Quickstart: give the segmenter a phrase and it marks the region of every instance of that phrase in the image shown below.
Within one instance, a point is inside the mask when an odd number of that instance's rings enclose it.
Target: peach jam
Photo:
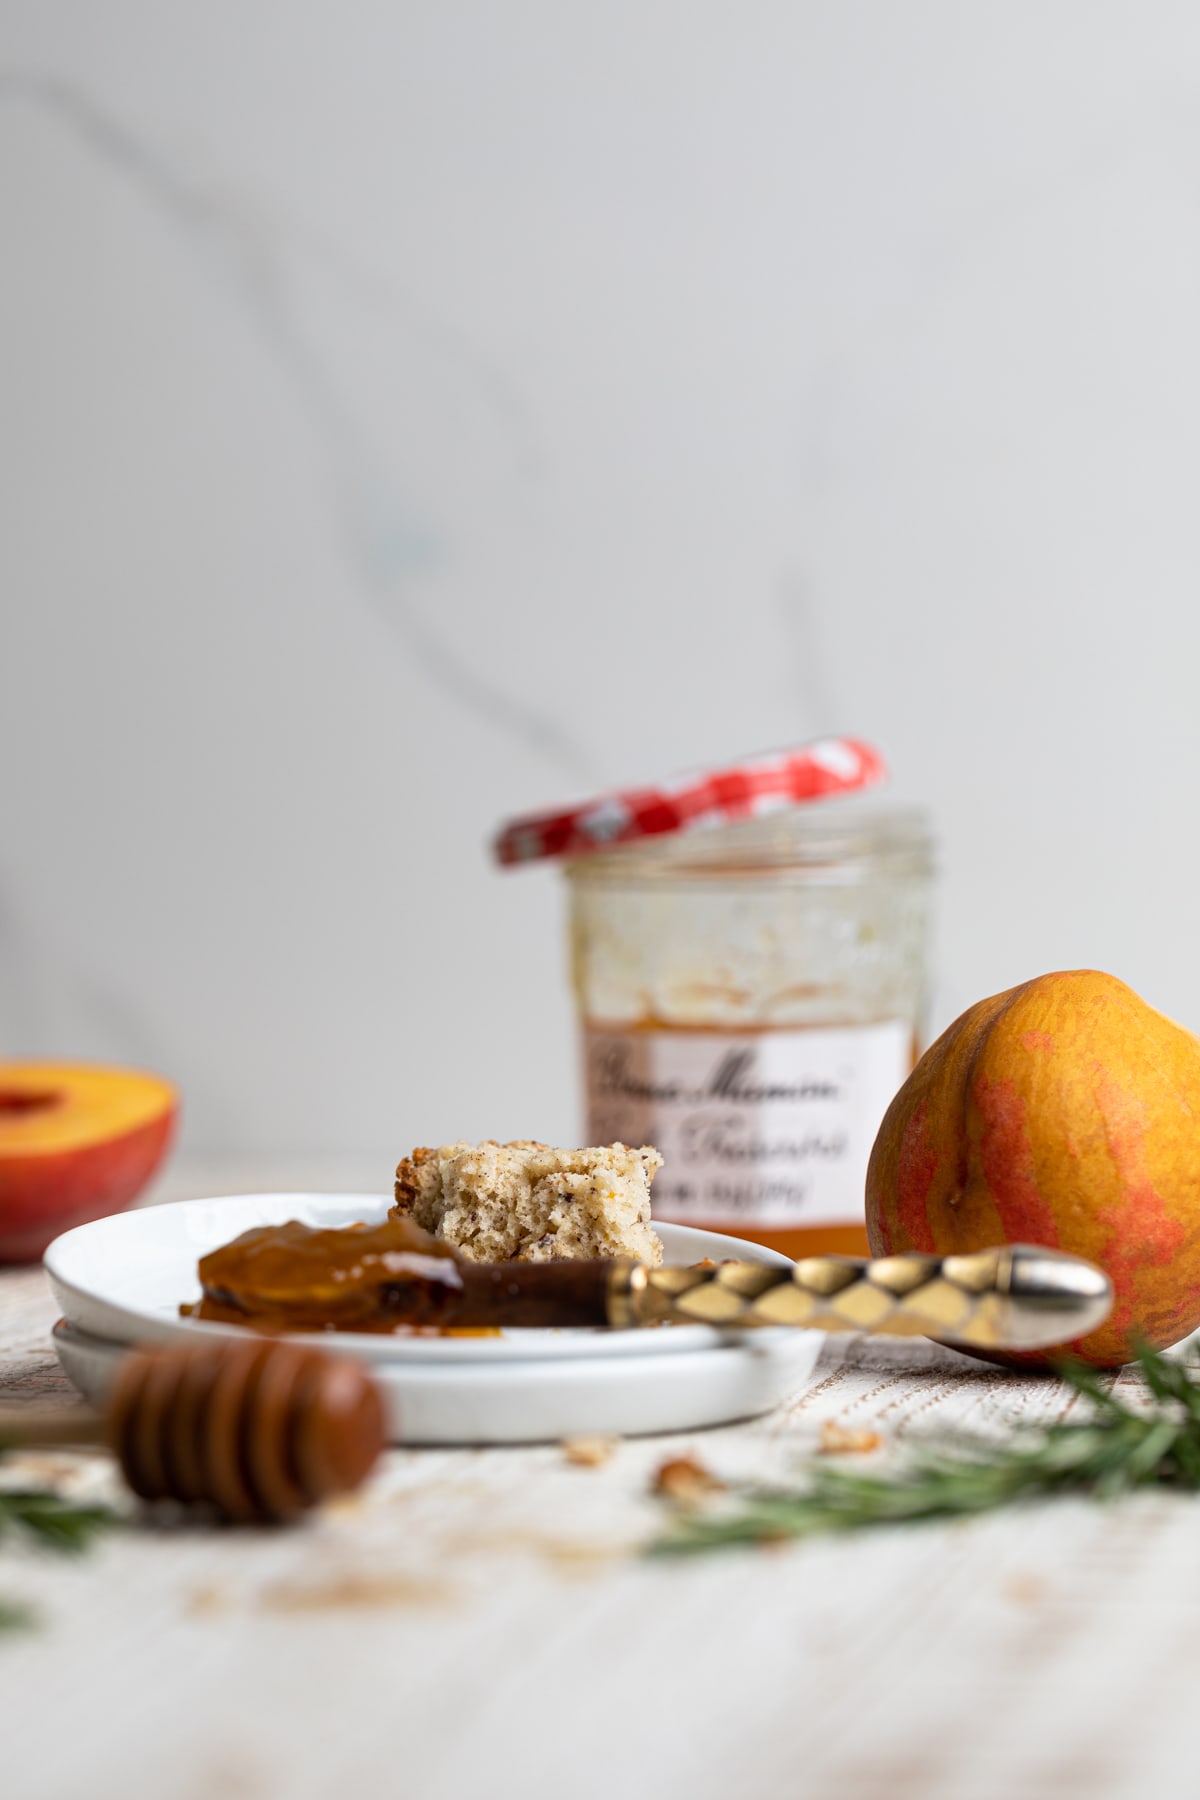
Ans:
[[[653,1143],[665,1159],[653,1188],[655,1216],[751,1238],[795,1256],[830,1251],[866,1254],[863,1179],[881,1116],[915,1061],[924,1015],[932,864],[931,838],[923,813],[855,796],[814,802],[745,822],[653,837],[567,861],[571,962],[582,1035],[587,1142]]]

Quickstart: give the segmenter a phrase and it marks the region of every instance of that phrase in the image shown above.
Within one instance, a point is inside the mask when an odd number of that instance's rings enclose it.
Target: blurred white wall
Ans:
[[[183,1083],[192,1153],[378,1152],[381,1167],[415,1139],[574,1134],[576,1074],[553,873],[493,874],[484,837],[508,811],[838,728],[882,745],[906,794],[930,802],[944,842],[936,1024],[982,994],[1053,966],[1105,966],[1200,1027],[1195,783],[1200,762],[1200,9],[1091,0],[791,3],[303,0],[6,0],[0,22],[0,1054],[62,1054],[149,1063]]]

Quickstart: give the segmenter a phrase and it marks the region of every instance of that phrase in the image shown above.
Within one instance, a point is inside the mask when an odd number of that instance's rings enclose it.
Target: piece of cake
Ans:
[[[396,1168],[394,1215],[406,1216],[450,1245],[459,1256],[476,1261],[633,1257],[646,1263],[660,1264],[663,1252],[650,1222],[650,1184],[663,1159],[653,1147],[629,1148],[619,1143],[601,1147],[562,1149],[531,1141],[487,1142],[477,1145],[460,1142],[436,1148],[417,1148]]]

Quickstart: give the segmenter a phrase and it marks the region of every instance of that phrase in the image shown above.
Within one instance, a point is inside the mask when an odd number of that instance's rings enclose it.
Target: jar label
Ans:
[[[655,1144],[665,1160],[652,1188],[655,1215],[687,1223],[800,1227],[863,1223],[865,1177],[870,1151],[884,1111],[911,1069],[913,1036],[909,1022],[888,1021],[864,1026],[724,1033],[701,1029],[585,1029],[585,1072],[589,1143]]]

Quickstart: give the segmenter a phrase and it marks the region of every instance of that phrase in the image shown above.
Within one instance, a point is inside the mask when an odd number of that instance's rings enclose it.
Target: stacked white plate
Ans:
[[[812,1372],[822,1343],[821,1333],[770,1328],[739,1334],[698,1325],[646,1331],[512,1329],[491,1337],[430,1337],[340,1333],[296,1334],[298,1339],[369,1363],[386,1397],[393,1442],[408,1444],[489,1444],[551,1440],[586,1434],[629,1434],[687,1430],[763,1413],[799,1387]],[[316,1227],[381,1221],[391,1199],[376,1195],[292,1193],[241,1195],[184,1202],[112,1216],[77,1228],[56,1239],[45,1255],[47,1272],[63,1315],[53,1331],[56,1351],[67,1376],[91,1400],[101,1402],[121,1355],[132,1346],[204,1337],[245,1335],[241,1327],[183,1319],[179,1306],[200,1298],[197,1259],[252,1227],[295,1219]],[[657,1225],[668,1263],[746,1256],[769,1263],[786,1262],[777,1253],[721,1235],[666,1223]]]

